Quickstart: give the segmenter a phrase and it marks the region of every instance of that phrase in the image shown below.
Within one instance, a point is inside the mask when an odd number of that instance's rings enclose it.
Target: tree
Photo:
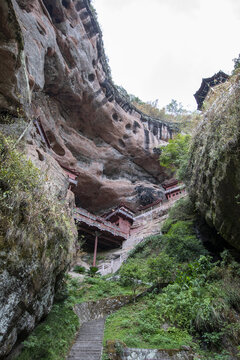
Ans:
[[[161,147],[161,154],[159,158],[160,161],[160,165],[166,168],[171,170],[171,172],[177,172],[177,177],[181,180],[187,180],[188,176],[187,172],[187,168],[189,156],[190,135],[185,135],[179,134],[173,139],[169,140],[168,145]]]
[[[174,259],[164,252],[161,252],[158,256],[154,258],[150,258],[148,261],[148,277],[150,281],[157,285],[163,283],[167,283],[171,281],[175,278],[176,268],[176,263],[175,259]]]
[[[232,72],[234,74],[240,67],[240,55],[239,53],[238,57],[233,59],[234,64],[234,68]]]
[[[186,112],[186,111],[183,107],[182,103],[180,101],[178,104],[177,100],[172,99],[171,101],[166,107],[167,112],[175,116],[180,115]]]
[[[138,287],[142,284],[142,273],[137,263],[132,259],[127,262],[120,270],[120,279],[121,283],[125,286],[129,286],[132,288],[134,299],[135,301],[136,295],[136,291]]]

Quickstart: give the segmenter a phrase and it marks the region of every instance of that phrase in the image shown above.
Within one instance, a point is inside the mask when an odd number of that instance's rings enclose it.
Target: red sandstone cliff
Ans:
[[[10,135],[17,139],[24,133],[25,137],[21,145],[29,156],[42,172],[45,185],[50,198],[58,200],[70,207],[74,207],[74,197],[72,191],[67,191],[69,183],[63,167],[79,172],[78,184],[74,191],[76,204],[92,211],[100,211],[116,205],[122,201],[134,208],[141,204],[146,205],[164,196],[163,189],[160,184],[165,178],[164,170],[159,167],[157,146],[171,137],[173,129],[169,125],[148,117],[137,110],[119,94],[112,82],[103,47],[101,32],[92,12],[88,0],[0,0],[0,131]],[[1,248],[0,261],[1,288],[0,297],[0,359],[9,353],[17,340],[25,337],[33,328],[38,321],[50,311],[56,290],[69,263],[73,240],[63,231],[64,246],[59,244],[61,226],[52,228],[44,237],[31,233],[31,227],[25,224],[17,224],[12,231],[12,241],[0,231]],[[12,216],[18,218],[18,213],[13,211]],[[42,227],[48,219],[43,217]],[[30,256],[26,256],[25,251],[26,247]],[[30,237],[33,241],[29,245]],[[76,236],[76,230],[72,237]]]
[[[162,123],[143,114],[121,97],[112,83],[103,47],[101,32],[91,10],[91,6],[88,0],[8,0],[3,0],[0,5],[0,30],[2,35],[0,39],[0,112],[15,114],[21,107],[30,119],[39,119],[50,144],[50,148],[43,142],[34,125],[30,126],[27,149],[32,159],[40,168],[50,171],[52,182],[59,182],[59,189],[65,186],[61,180],[61,169],[53,158],[60,164],[79,172],[79,182],[75,191],[77,204],[90,210],[95,211],[115,205],[122,201],[134,207],[140,204],[145,205],[164,195],[159,182],[163,181],[165,176],[157,161],[158,155],[155,149],[161,142],[171,137],[172,129],[169,124]]]

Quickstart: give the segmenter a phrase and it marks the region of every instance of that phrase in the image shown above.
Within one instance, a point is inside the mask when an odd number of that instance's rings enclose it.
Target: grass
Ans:
[[[222,255],[222,261],[214,262],[195,235],[194,228],[194,223],[196,216],[188,199],[183,199],[177,203],[170,213],[168,221],[165,227],[165,234],[150,237],[136,247],[131,254],[130,261],[135,261],[138,265],[142,277],[155,284],[156,279],[164,284],[167,273],[166,269],[172,268],[173,276],[169,278],[170,284],[163,289],[161,293],[153,292],[137,303],[127,305],[107,318],[104,337],[105,351],[105,358],[107,358],[106,341],[121,341],[129,347],[146,348],[179,348],[183,345],[191,346],[197,353],[201,355],[201,359],[208,359],[224,360],[229,359],[230,354],[237,355],[237,348],[240,338],[240,325],[238,321],[239,313],[239,298],[240,288],[239,284],[240,266],[226,251]],[[154,269],[158,276],[154,278]],[[127,267],[128,263],[122,267]]]
[[[134,304],[130,304],[122,308],[115,313],[109,316],[106,322],[104,336],[104,343],[105,345],[107,340],[119,340],[126,344],[128,347],[147,348],[151,349],[160,348],[170,349],[179,348],[183,345],[191,346],[193,344],[192,337],[187,331],[172,326],[164,328],[164,321],[159,318],[155,305],[155,298],[150,296]]]
[[[122,295],[129,295],[133,292],[131,292],[131,288],[129,287],[122,286],[119,282],[106,280],[108,279],[105,278],[98,277],[94,278],[86,278],[81,290],[82,292],[82,296],[79,302],[94,301],[105,298],[117,296]]]
[[[182,269],[177,270],[175,281],[163,289],[161,293],[152,292],[136,303],[129,304],[108,317],[106,323],[104,336],[105,352],[106,352],[106,341],[121,341],[128,347],[178,349],[185,345],[190,346],[201,355],[201,359],[228,359],[227,354],[236,354],[240,336],[240,325],[238,321],[239,314],[239,295],[240,291],[239,280],[239,265],[233,260],[228,264],[223,262],[213,263],[210,256],[201,256],[199,259],[184,265]]]
[[[24,349],[21,354],[17,358],[17,360],[63,360],[67,354],[72,343],[75,337],[76,332],[79,326],[79,322],[78,318],[67,303],[63,302],[64,303],[55,304],[47,318],[42,323],[38,325],[34,331],[24,343]]]

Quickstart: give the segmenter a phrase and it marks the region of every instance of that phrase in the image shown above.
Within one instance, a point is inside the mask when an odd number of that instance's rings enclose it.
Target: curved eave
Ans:
[[[201,110],[203,103],[207,95],[210,88],[225,82],[229,77],[230,76],[221,71],[218,72],[211,77],[207,78],[203,78],[202,81],[201,85],[197,92],[194,95],[196,101],[198,105],[198,110]]]

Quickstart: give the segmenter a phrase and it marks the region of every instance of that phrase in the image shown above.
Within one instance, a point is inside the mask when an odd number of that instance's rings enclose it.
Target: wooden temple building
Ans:
[[[177,182],[179,181],[175,179],[173,179],[169,181],[162,184],[162,185],[165,190],[165,194],[168,200],[175,199],[185,193],[185,185],[181,183]]]
[[[94,246],[93,266],[96,266],[96,262],[97,252],[99,246],[105,248],[115,248],[121,246],[122,242],[128,238],[130,231],[131,226],[134,220],[134,213],[130,209],[123,205],[121,205],[116,208],[102,216],[96,216],[81,208],[75,208],[74,213],[74,217],[77,224],[79,233],[84,236],[89,245]]]
[[[200,110],[202,109],[203,103],[210,89],[215,86],[221,84],[219,83],[223,83],[228,80],[229,77],[230,76],[221,71],[218,72],[211,77],[207,78],[203,78],[202,81],[201,85],[199,89],[194,95],[196,101],[198,105],[198,108],[196,109]]]

